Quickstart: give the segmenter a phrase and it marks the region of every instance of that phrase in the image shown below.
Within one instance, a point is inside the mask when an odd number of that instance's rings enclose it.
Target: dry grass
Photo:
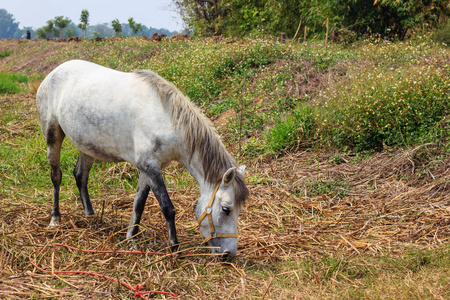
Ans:
[[[121,191],[113,195],[106,189],[93,200],[98,215],[93,219],[88,219],[83,215],[78,196],[74,195],[61,201],[62,226],[55,229],[47,228],[51,206],[51,188],[43,192],[49,203],[42,205],[32,200],[33,195],[2,196],[1,205],[0,297],[12,299],[47,298],[102,299],[132,298],[134,294],[116,283],[81,275],[42,274],[31,265],[28,259],[29,254],[39,247],[46,247],[36,258],[40,266],[48,270],[89,270],[123,280],[133,285],[141,283],[145,290],[172,291],[183,299],[281,299],[346,298],[362,297],[377,298],[386,293],[396,298],[406,298],[417,293],[415,289],[408,290],[418,279],[422,290],[430,282],[424,274],[409,273],[403,278],[394,272],[390,277],[381,270],[375,271],[391,284],[376,285],[361,295],[349,292],[367,287],[366,277],[375,259],[386,257],[400,257],[411,251],[439,248],[449,244],[450,232],[449,161],[447,156],[439,168],[431,170],[432,177],[404,180],[401,176],[412,171],[414,158],[421,147],[393,155],[379,154],[359,162],[350,162],[351,158],[343,155],[341,164],[332,163],[329,155],[305,152],[275,160],[261,159],[247,162],[252,197],[239,220],[239,242],[238,257],[230,264],[219,261],[208,255],[208,250],[200,247],[201,239],[193,215],[194,207],[199,193],[197,187],[178,181],[179,166],[170,167],[166,175],[172,187],[169,192],[176,206],[178,233],[183,250],[201,255],[180,259],[149,255],[83,254],[76,251],[52,247],[52,243],[63,243],[83,249],[128,249],[129,245],[124,240],[134,195]],[[146,207],[141,236],[145,251],[166,251],[166,228],[156,200],[151,196]],[[302,191],[312,182],[321,182],[328,180],[339,180],[346,183],[346,196],[337,196],[334,190],[315,197],[307,197]],[[437,280],[422,293],[436,298],[448,296],[444,284]],[[124,165],[111,173],[133,173],[132,167]],[[349,265],[363,273],[353,278],[349,274]]]

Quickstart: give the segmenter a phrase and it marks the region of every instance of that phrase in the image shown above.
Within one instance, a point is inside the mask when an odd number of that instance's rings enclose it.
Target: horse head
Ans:
[[[242,209],[243,203],[248,196],[248,190],[243,182],[245,166],[238,167],[240,168],[233,167],[227,170],[220,181],[209,194],[202,195],[197,205],[195,214],[200,227],[201,232],[205,239],[203,243],[207,243],[212,247],[212,253],[220,252],[225,259],[231,256],[235,256],[237,251],[238,223],[238,216]]]

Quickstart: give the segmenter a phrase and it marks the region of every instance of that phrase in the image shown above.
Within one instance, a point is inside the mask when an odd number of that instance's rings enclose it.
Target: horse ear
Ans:
[[[238,175],[239,173],[243,178],[244,176],[244,175],[246,167],[247,166],[243,165],[237,168]]]
[[[237,167],[233,167],[229,169],[228,169],[223,176],[222,183],[223,186],[226,186],[234,179]]]

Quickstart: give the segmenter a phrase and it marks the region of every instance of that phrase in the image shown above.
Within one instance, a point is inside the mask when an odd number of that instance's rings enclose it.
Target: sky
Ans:
[[[179,31],[183,29],[183,24],[179,15],[175,10],[171,0],[71,0],[67,1],[63,0],[1,0],[0,7],[6,9],[8,13],[13,15],[15,22],[19,22],[19,28],[27,27],[31,27],[35,30],[46,25],[47,21],[57,16],[63,16],[71,19],[73,23],[78,24],[82,10],[86,8],[89,12],[89,23],[92,25],[110,23],[117,18],[122,23],[128,23],[128,19],[132,16],[136,23],[140,23],[148,27],[169,29],[171,31]]]

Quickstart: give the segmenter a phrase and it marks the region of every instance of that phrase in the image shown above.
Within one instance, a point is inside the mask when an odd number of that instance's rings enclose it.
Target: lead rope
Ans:
[[[29,256],[29,259],[31,263],[35,268],[44,273],[59,274],[82,274],[99,277],[108,280],[115,282],[133,291],[135,298],[140,298],[146,300],[150,299],[143,295],[152,294],[156,294],[169,295],[177,299],[177,295],[171,292],[159,291],[139,291],[144,287],[140,284],[137,284],[135,287],[125,282],[109,276],[93,272],[77,270],[78,271],[49,271],[39,267],[33,257],[40,250],[44,251],[45,247],[41,247],[32,252]],[[65,247],[65,248],[80,251],[86,253],[117,253],[138,254],[145,255],[143,254],[174,256],[180,257],[185,255],[170,254],[155,252],[126,251],[111,251],[107,250],[103,251],[91,250],[85,250],[73,247],[68,245],[62,244],[52,244],[52,246]]]
[[[198,224],[200,227],[203,220],[207,215],[208,218],[210,230],[210,234],[204,239],[203,243],[207,243],[210,240],[214,238],[237,238],[239,234],[235,233],[215,233],[214,224],[213,225],[212,214],[212,207],[216,194],[221,182],[218,182],[215,187],[207,206],[206,206],[205,210],[200,216],[198,220]]]
[[[150,300],[143,295],[150,294],[158,294],[169,295],[177,299],[177,295],[171,292],[159,291],[146,291],[142,292],[140,290],[144,287],[140,284],[138,284],[134,287],[125,282],[109,276],[93,272],[77,270],[79,271],[49,271],[39,267],[33,258],[33,255],[39,251],[43,251],[46,247],[41,247],[32,252],[29,256],[29,260],[34,267],[44,273],[59,274],[83,274],[103,278],[121,284],[134,292],[134,297],[148,300]],[[212,206],[218,189],[220,185],[220,181],[215,187],[208,204],[205,210],[198,219],[199,227],[205,217],[208,216],[210,231],[210,233],[203,242],[204,244],[213,238],[238,238],[238,233],[215,233],[214,225],[212,219],[211,212],[212,214]],[[163,255],[176,256],[180,257],[185,255],[170,254],[155,252],[125,251],[113,251],[107,250],[103,251],[91,250],[85,250],[62,244],[51,244],[55,247],[57,246],[88,253],[117,253],[138,254]]]

